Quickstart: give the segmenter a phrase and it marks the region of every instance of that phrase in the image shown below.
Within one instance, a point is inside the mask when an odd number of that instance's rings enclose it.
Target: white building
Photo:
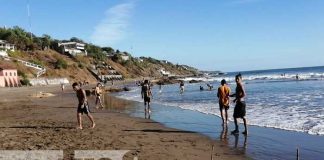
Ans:
[[[15,50],[15,46],[12,44],[11,44],[4,40],[0,40],[0,56],[4,56],[6,57],[8,56],[7,51],[13,51]]]
[[[168,71],[166,71],[163,67],[162,69],[161,67],[160,72],[163,76],[170,76],[172,74]]]
[[[122,52],[121,57],[123,61],[128,61],[130,58],[127,54],[123,53]]]
[[[87,51],[85,49],[85,45],[84,43],[72,42],[67,42],[63,43],[58,43],[58,46],[61,47],[63,53],[65,53],[69,54],[73,56],[79,55],[83,55],[87,56]]]

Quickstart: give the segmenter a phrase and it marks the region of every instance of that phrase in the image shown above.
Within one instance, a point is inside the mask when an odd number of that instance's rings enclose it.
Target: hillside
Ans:
[[[121,73],[124,77],[128,78],[149,77],[156,77],[158,78],[162,76],[161,72],[159,71],[162,69],[169,72],[173,75],[194,75],[197,73],[197,69],[185,67],[180,65],[175,65],[169,62],[162,61],[151,58],[147,58],[143,57],[139,58],[135,58],[131,57],[128,61],[117,60],[111,59],[107,59],[107,63]]]
[[[72,81],[83,81],[85,80],[89,82],[96,82],[96,80],[86,68],[78,63],[76,60],[52,50],[48,50],[44,51],[40,51],[26,52],[20,51],[12,52],[8,55],[13,58],[16,58],[37,64],[46,67],[46,73],[41,76],[42,77],[52,78],[65,77]],[[6,66],[10,68],[17,68],[20,77],[26,76],[27,79],[35,78],[37,70],[27,67],[13,59],[9,60],[4,60],[4,59],[0,61],[0,66]],[[88,57],[89,61],[92,59]]]
[[[58,78],[62,77],[67,78],[71,81],[86,81],[93,83],[97,81],[98,75],[107,75],[112,78],[111,74],[121,75],[126,78],[154,77],[158,78],[166,75],[170,76],[197,75],[197,69],[188,66],[173,64],[169,62],[159,60],[149,57],[144,57],[136,58],[126,52],[122,52],[109,47],[100,47],[90,43],[87,43],[80,39],[73,37],[68,40],[59,40],[51,38],[50,36],[45,34],[40,37],[29,33],[17,26],[10,28],[0,28],[0,40],[4,40],[3,42],[11,44],[15,46],[15,51],[11,50],[8,54],[10,58],[2,58],[0,61],[0,67],[9,68],[17,68],[21,79],[25,80],[37,77],[37,75],[48,78]],[[73,49],[80,51],[87,56],[82,56],[78,55],[72,56],[72,53],[68,52],[65,47],[69,48],[71,44],[75,45]],[[34,69],[27,67],[20,63],[22,61],[28,62],[39,65]],[[42,69],[46,70],[45,74],[41,74]],[[62,44],[66,45],[62,49]],[[0,48],[2,51],[6,48]],[[62,51],[66,54],[61,54]]]
[[[91,83],[95,83],[97,81],[95,77],[86,69],[90,67],[103,62],[109,65],[126,78],[156,77],[157,78],[162,77],[162,74],[158,71],[162,68],[174,75],[194,75],[196,72],[196,70],[192,68],[188,69],[185,66],[175,65],[169,62],[162,61],[156,60],[152,58],[147,58],[141,57],[141,59],[137,58],[130,57],[130,59],[126,61],[117,58],[106,58],[103,60],[96,60],[91,57],[81,57],[83,56],[72,57],[65,55],[59,53],[53,50],[49,49],[44,51],[43,50],[29,51],[30,52],[20,51],[10,52],[9,55],[12,59],[10,60],[6,60],[4,59],[0,60],[0,66],[8,68],[17,68],[22,80],[25,76],[25,78],[30,79],[36,77],[36,70],[25,66],[13,59],[15,58],[16,58],[37,64],[45,67],[47,72],[40,77],[52,78],[65,77],[72,81],[87,81]]]

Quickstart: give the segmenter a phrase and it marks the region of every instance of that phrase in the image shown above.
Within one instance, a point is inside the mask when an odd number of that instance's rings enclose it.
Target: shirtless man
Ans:
[[[145,115],[148,111],[149,113],[151,112],[150,107],[151,98],[152,94],[150,85],[148,81],[149,80],[145,80],[142,86],[141,95],[142,95],[142,99],[144,99],[145,113]]]
[[[230,133],[234,134],[238,134],[239,133],[239,129],[237,121],[238,118],[242,118],[244,123],[245,131],[241,133],[246,135],[248,134],[247,125],[247,121],[245,117],[246,113],[246,105],[244,99],[246,95],[242,82],[242,78],[241,74],[237,74],[235,78],[237,86],[236,87],[236,93],[232,95],[231,96],[231,97],[235,97],[234,101],[232,102],[236,103],[234,110],[234,114],[233,114],[235,126],[235,130]]]
[[[101,88],[100,90],[101,85],[99,82],[95,88],[96,103],[95,104],[97,109],[100,107],[97,107],[98,103],[99,103],[101,108],[105,108],[104,107],[102,103],[101,97],[102,93]]]
[[[78,99],[79,102],[77,110],[77,115],[78,125],[77,129],[83,129],[82,124],[82,117],[81,117],[83,113],[87,115],[89,119],[92,123],[91,129],[95,127],[95,123],[93,118],[89,111],[88,104],[85,91],[79,87],[78,83],[73,83],[72,85],[73,89],[76,93],[76,95]]]

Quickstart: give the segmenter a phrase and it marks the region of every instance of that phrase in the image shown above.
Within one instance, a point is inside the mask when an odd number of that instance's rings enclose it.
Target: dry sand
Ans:
[[[90,130],[90,123],[86,116],[83,116],[84,126],[83,130],[76,130],[76,106],[77,102],[74,93],[70,89],[62,93],[59,86],[52,86],[50,87],[0,88],[0,94],[1,98],[0,103],[0,150],[64,150],[64,159],[73,159],[73,154],[75,150],[132,150],[123,158],[129,160],[137,156],[139,160],[170,160],[175,159],[192,160],[210,160],[212,155],[214,159],[218,160],[247,159],[243,154],[229,148],[222,142],[212,140],[205,136],[199,134],[168,128],[151,120],[131,117],[125,114],[117,113],[110,110],[98,110],[92,109],[96,124],[96,128]],[[35,95],[41,92],[52,96],[42,96],[39,98],[29,95]],[[123,107],[124,103],[114,103],[115,107]],[[90,103],[93,104],[93,97],[90,97]],[[214,144],[215,148],[212,153],[211,149]]]

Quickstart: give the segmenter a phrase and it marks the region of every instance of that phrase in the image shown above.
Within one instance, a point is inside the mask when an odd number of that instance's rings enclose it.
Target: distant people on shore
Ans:
[[[235,126],[235,130],[234,130],[230,133],[235,134],[239,134],[239,128],[237,120],[238,118],[242,118],[244,123],[245,131],[243,132],[242,133],[246,135],[248,134],[247,125],[247,121],[245,117],[246,113],[246,105],[244,99],[246,95],[245,90],[242,83],[242,77],[240,73],[235,76],[236,86],[235,94],[231,95],[231,97],[235,97],[234,101],[232,102],[236,103],[234,110],[234,114],[233,114]]]
[[[180,84],[180,94],[183,94],[184,92],[185,87],[184,86],[184,81],[181,81]]]
[[[145,117],[146,117],[147,112],[150,116],[151,111],[150,106],[151,98],[152,96],[151,87],[148,80],[145,80],[142,86],[141,93],[142,98],[144,101],[144,105],[145,109],[144,107]]]
[[[221,85],[218,89],[217,96],[219,100],[219,107],[221,115],[223,126],[227,126],[228,120],[228,112],[227,112],[229,108],[230,102],[230,98],[229,98],[231,90],[229,90],[231,89],[227,86],[225,78],[221,81]]]
[[[82,114],[86,114],[89,119],[92,123],[91,129],[95,127],[95,123],[93,118],[90,112],[87,99],[86,96],[85,90],[84,90],[80,87],[78,83],[73,83],[72,86],[73,89],[76,93],[77,99],[78,97],[78,102],[77,115],[78,125],[77,129],[83,129],[82,122]]]
[[[95,92],[96,100],[95,105],[97,109],[99,108],[98,105],[99,102],[100,108],[102,108],[103,110],[104,107],[102,103],[101,94],[102,96],[102,90],[101,89],[102,85],[99,83],[97,83],[97,86],[95,88]]]
[[[65,86],[65,84],[63,83],[61,83],[61,88],[62,92],[64,92]]]
[[[213,89],[213,85],[212,85],[208,83],[207,86],[210,91]]]

